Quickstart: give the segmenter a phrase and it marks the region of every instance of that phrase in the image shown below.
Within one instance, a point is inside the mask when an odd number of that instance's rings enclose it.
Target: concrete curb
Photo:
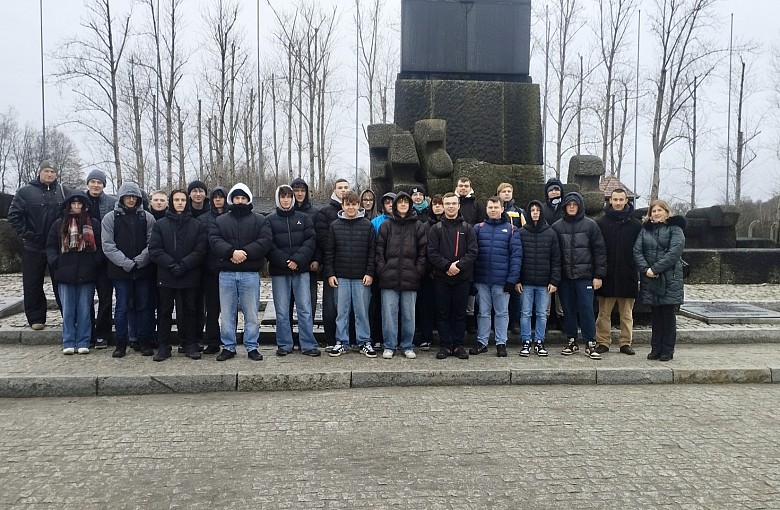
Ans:
[[[696,384],[753,384],[780,383],[780,368],[709,368],[695,369],[664,367],[655,368],[640,367],[630,368],[546,369],[542,368],[485,370],[479,369],[387,371],[341,370],[325,372],[299,373],[252,373],[149,375],[145,374],[113,376],[97,375],[69,376],[0,376],[0,398],[118,396],[181,393],[284,391],[305,391],[402,386],[551,385],[597,385]]]

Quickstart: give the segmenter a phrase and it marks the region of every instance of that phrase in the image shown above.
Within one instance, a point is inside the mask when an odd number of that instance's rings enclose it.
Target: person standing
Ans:
[[[433,341],[433,332],[436,321],[437,310],[434,283],[434,272],[429,260],[428,262],[426,273],[421,282],[417,300],[418,312],[419,344],[420,351],[429,351]],[[431,202],[429,212],[426,223],[429,230],[437,223],[444,214],[443,197],[440,193],[431,197]]]
[[[412,206],[417,215],[418,221],[427,222],[430,210],[428,202],[425,197],[425,189],[422,185],[417,185],[411,186],[408,192],[412,200]]]
[[[156,190],[150,195],[149,211],[153,216],[157,220],[164,218],[166,216],[168,209],[168,196],[163,190]]]
[[[578,319],[583,339],[586,345],[586,354],[592,359],[601,359],[601,355],[595,350],[595,321],[593,305],[594,291],[600,288],[606,272],[606,251],[603,238],[596,222],[585,216],[583,200],[579,193],[571,192],[566,194],[562,202],[565,213],[564,217],[554,223],[552,228],[558,236],[561,251],[562,275],[559,291],[564,315],[564,333],[568,339],[567,344],[561,352],[562,356],[578,353],[577,336]]]
[[[382,334],[383,336],[382,323],[381,290],[379,286],[379,277],[374,279],[371,289],[370,314],[371,335],[374,342],[374,346],[375,350],[382,350]],[[381,197],[380,206],[381,213],[371,220],[376,235],[378,235],[379,229],[382,223],[392,216],[393,203],[397,195],[392,192],[388,192]]]
[[[227,209],[226,204],[227,190],[217,185],[210,193],[210,208],[209,213],[200,215],[197,219],[204,224],[204,234],[207,240],[207,254],[202,265],[202,283],[205,312],[205,321],[204,347],[203,354],[218,354],[221,348],[220,339],[219,316],[220,311],[219,294],[219,272],[217,268],[217,261],[208,245],[208,237],[215,226],[217,217],[225,213]]]
[[[378,212],[378,208],[376,202],[376,196],[372,189],[367,189],[360,193],[360,206],[364,211],[364,217],[370,221],[377,216]]]
[[[646,358],[652,360],[668,361],[673,359],[676,341],[676,307],[684,302],[684,288],[682,258],[685,242],[684,230],[686,226],[686,219],[681,216],[671,216],[671,208],[667,202],[656,199],[651,202],[647,214],[643,219],[643,227],[634,244],[633,256],[640,275],[640,303],[650,306],[652,318],[651,351]]]
[[[235,357],[237,344],[236,331],[237,312],[240,307],[244,318],[244,330],[243,341],[249,360],[260,361],[264,358],[258,350],[259,340],[258,307],[259,303],[260,277],[259,273],[265,264],[265,258],[272,246],[272,231],[266,218],[252,211],[252,193],[244,183],[238,183],[228,192],[228,212],[219,216],[216,220],[216,225],[209,233],[209,247],[214,253],[219,271],[219,283],[221,318],[220,336],[223,349],[215,360],[222,362]]]
[[[295,200],[294,205],[295,209],[307,215],[310,219],[316,234],[316,219],[319,209],[311,205],[309,187],[305,180],[301,178],[297,178],[292,181],[290,185],[293,190]],[[312,260],[306,268],[300,269],[307,271],[309,276],[310,307],[311,307],[313,318],[316,313],[318,298],[318,274],[319,264]],[[294,344],[299,347],[299,341],[296,334],[291,332]],[[290,305],[290,313],[292,316],[295,299],[293,290],[293,298]],[[316,255],[316,244],[315,246],[315,257]]]
[[[23,248],[21,259],[24,310],[28,323],[33,330],[42,330],[45,326],[48,303],[43,289],[47,265],[46,244],[50,228],[62,210],[62,204],[70,191],[62,186],[57,180],[57,171],[49,161],[42,161],[39,167],[38,176],[16,192],[10,206],[8,213],[8,221],[11,227],[22,240]],[[59,304],[56,280],[52,282],[56,299]]]
[[[407,193],[401,191],[394,200],[391,216],[379,226],[376,248],[376,270],[381,290],[383,345],[383,359],[392,359],[398,344],[399,315],[400,311],[401,344],[400,348],[406,358],[411,359],[417,358],[413,346],[415,322],[415,301],[420,282],[426,271],[426,251],[427,233],[425,225],[417,220],[416,214],[411,207],[411,199]]]
[[[111,357],[120,358],[125,357],[129,339],[128,315],[130,311],[135,312],[137,337],[140,351],[143,356],[150,356],[154,354],[152,347],[153,342],[154,306],[152,301],[155,273],[155,268],[151,261],[148,248],[148,243],[155,221],[153,216],[142,208],[142,197],[140,187],[134,182],[124,182],[119,189],[117,203],[113,212],[105,216],[102,222],[102,236],[103,250],[108,262],[107,274],[114,284],[116,301],[114,315],[116,335],[116,347]]]
[[[510,292],[520,292],[519,278],[523,255],[519,234],[521,229],[515,227],[503,211],[502,200],[495,196],[488,199],[486,203],[487,220],[474,226],[478,248],[473,277],[477,290],[477,297],[479,301],[479,309],[476,345],[469,350],[469,354],[476,355],[486,353],[491,327],[491,311],[494,316],[494,333],[497,357],[507,357],[506,345],[508,334]]]
[[[446,193],[443,197],[444,214],[436,224],[429,230],[427,251],[429,260],[434,272],[434,293],[436,297],[438,328],[441,343],[436,359],[445,359],[451,355],[467,360],[469,356],[464,347],[464,340],[466,328],[466,310],[474,265],[477,255],[477,239],[473,229],[459,214],[460,203],[455,193]]]
[[[543,215],[549,225],[553,225],[558,220],[564,216],[564,210],[562,202],[562,198],[564,189],[562,182],[556,178],[550,178],[545,184],[545,202],[543,206]]]
[[[465,222],[472,226],[485,220],[486,216],[484,206],[476,200],[475,193],[472,187],[470,177],[466,176],[460,176],[457,181],[455,192],[458,197],[460,205],[459,213]],[[477,332],[475,313],[475,309],[476,299],[475,298],[476,290],[472,287],[468,298],[466,312],[466,329],[469,334],[473,334]]]
[[[171,357],[170,337],[174,304],[176,308],[177,328],[180,345],[184,347],[184,352],[187,357],[194,360],[201,359],[201,353],[195,337],[196,317],[195,319],[197,290],[201,282],[201,266],[206,254],[207,239],[205,225],[192,216],[187,205],[188,196],[185,190],[178,189],[171,192],[169,213],[165,217],[155,223],[150,237],[149,246],[150,256],[157,268],[157,284],[159,293],[158,316],[158,350],[152,360],[159,362]]]
[[[596,293],[598,304],[598,314],[596,322],[596,351],[601,354],[608,352],[611,344],[611,317],[613,308],[617,305],[620,319],[620,352],[629,355],[635,355],[632,345],[633,317],[633,308],[637,293],[638,272],[633,257],[633,249],[636,238],[641,229],[641,222],[633,216],[634,209],[628,198],[627,192],[623,189],[619,188],[612,191],[609,201],[604,208],[604,215],[597,220],[607,251],[607,270],[602,286]]]
[[[90,211],[90,201],[82,191],[76,191],[67,197],[63,203],[62,217],[54,222],[47,236],[46,247],[47,260],[59,289],[62,306],[62,334],[63,354],[88,354],[91,337],[92,308],[96,281],[101,270],[103,254],[101,249],[100,222],[93,218]]]
[[[105,258],[101,255],[101,266],[97,274],[95,285],[98,300],[97,315],[94,310],[94,300],[90,305],[94,319],[92,324],[92,343],[96,349],[105,349],[108,345],[108,340],[112,333],[112,312],[113,286],[108,278]],[[93,219],[99,224],[108,213],[113,211],[116,204],[116,198],[104,192],[107,181],[106,173],[94,168],[87,176],[86,182],[87,186],[87,191],[86,195],[89,201],[89,210]]]
[[[203,181],[195,180],[188,184],[187,193],[188,191],[189,204],[189,208],[193,218],[197,218],[203,214],[207,213],[210,208],[210,203],[207,197],[208,191],[207,186]]]
[[[290,310],[293,293],[296,297],[295,305],[297,313],[299,338],[301,353],[308,356],[319,356],[320,352],[313,333],[313,312],[309,298],[309,274],[307,270],[314,255],[316,241],[313,223],[307,215],[294,208],[294,191],[289,185],[281,185],[276,190],[276,211],[266,217],[272,231],[272,244],[268,254],[269,270],[272,281],[272,289],[276,315],[276,332],[277,356],[285,356],[293,352],[292,321]]]
[[[509,219],[515,228],[519,231],[526,221],[523,209],[516,206],[513,196],[513,185],[503,182],[498,185],[496,194],[501,200],[504,209],[504,213]],[[512,289],[509,294],[509,327],[512,333],[516,334],[520,333],[519,322],[521,303],[521,295]]]

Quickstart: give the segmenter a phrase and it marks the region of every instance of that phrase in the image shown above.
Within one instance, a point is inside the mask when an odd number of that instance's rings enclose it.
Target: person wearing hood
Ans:
[[[371,341],[371,333],[369,321],[370,289],[375,276],[375,233],[370,221],[365,217],[365,210],[360,207],[360,199],[356,192],[350,191],[342,198],[342,210],[338,215],[338,219],[330,224],[328,242],[326,246],[324,266],[324,277],[327,285],[335,289],[337,307],[336,330],[336,344],[328,354],[334,358],[350,351],[350,314],[354,312],[356,340],[362,354],[370,358],[375,358],[376,354]]]
[[[176,308],[177,326],[180,345],[184,347],[184,352],[188,358],[195,360],[202,358],[195,334],[196,323],[196,299],[201,282],[201,266],[206,254],[207,239],[205,225],[192,216],[187,206],[188,196],[184,189],[178,189],[171,192],[169,203],[169,210],[165,217],[155,223],[149,241],[149,249],[150,257],[157,267],[157,284],[159,293],[158,316],[158,336],[159,346],[153,360],[159,362],[171,357],[170,336],[174,304]]]
[[[296,297],[295,303],[297,312],[299,337],[301,353],[310,356],[319,356],[320,352],[313,334],[313,312],[309,298],[309,285],[310,281],[308,269],[314,254],[316,243],[316,234],[310,218],[304,213],[294,208],[294,191],[289,185],[281,185],[275,191],[276,211],[266,217],[271,229],[273,241],[268,256],[270,274],[272,281],[272,291],[276,314],[276,332],[277,356],[285,356],[293,352],[292,317],[289,311],[293,293]]]
[[[383,195],[379,205],[381,212],[375,217],[371,221],[376,233],[378,234],[381,224],[392,215],[393,203],[396,197],[396,193],[388,192]]]
[[[486,203],[487,220],[474,226],[477,242],[478,252],[474,267],[473,279],[476,286],[479,305],[477,340],[476,345],[469,350],[469,354],[476,355],[486,353],[491,329],[491,313],[494,318],[494,333],[497,357],[507,357],[506,345],[508,337],[510,293],[515,292],[519,295],[519,274],[523,256],[519,235],[520,229],[515,227],[503,210],[501,197],[495,196],[488,199]]]
[[[410,359],[417,358],[413,346],[415,323],[415,302],[421,279],[425,275],[426,261],[427,227],[416,219],[416,214],[411,206],[411,198],[405,192],[401,192],[393,199],[392,216],[380,225],[375,251],[376,272],[381,290],[382,324],[383,336],[383,359],[392,359],[398,345],[399,313],[400,311],[401,344],[400,348],[406,358]]]
[[[212,251],[208,249],[207,241],[207,253],[203,263],[201,277],[202,281],[201,285],[205,318],[200,314],[196,328],[196,339],[201,340],[204,347],[203,354],[216,354],[220,352],[220,340],[219,317],[220,310],[219,295],[219,287],[217,263]],[[200,215],[197,219],[203,223],[206,239],[216,224],[216,218],[228,211],[226,202],[227,192],[225,188],[218,186],[213,189],[210,194],[210,208],[209,213]],[[205,324],[205,334],[201,333]]]
[[[156,190],[150,195],[149,212],[154,216],[155,220],[159,220],[165,217],[168,211],[169,200],[167,194],[161,190]]]
[[[210,207],[210,203],[207,197],[208,193],[207,185],[203,181],[195,180],[188,184],[187,193],[188,191],[188,205],[191,213],[194,218],[197,218],[209,211]]]
[[[642,227],[641,222],[633,217],[634,209],[628,198],[627,191],[618,187],[610,195],[609,201],[604,207],[604,216],[598,219],[597,223],[603,236],[607,252],[607,271],[601,288],[596,293],[598,304],[598,315],[596,321],[596,350],[601,354],[608,352],[611,344],[611,317],[613,308],[617,305],[620,319],[620,329],[619,344],[620,352],[629,355],[635,355],[632,345],[633,315],[633,308],[637,293],[638,272],[633,257],[633,249],[636,238]]]
[[[646,359],[651,360],[669,361],[673,359],[676,341],[676,307],[684,302],[684,289],[682,255],[685,244],[684,230],[686,226],[686,219],[681,216],[671,216],[671,209],[668,203],[662,200],[657,199],[650,202],[647,215],[643,219],[643,226],[634,244],[633,257],[640,275],[640,288],[639,299],[640,303],[650,306],[652,319],[651,350]]]
[[[551,225],[564,216],[564,212],[562,200],[564,189],[562,182],[558,179],[553,177],[549,179],[545,184],[545,202],[543,206],[543,214],[548,224]]]
[[[236,335],[236,324],[237,312],[240,307],[244,317],[244,330],[243,341],[249,360],[260,361],[264,358],[258,351],[259,337],[258,309],[260,282],[260,273],[265,263],[265,258],[270,250],[273,242],[270,224],[264,216],[253,212],[252,193],[244,183],[238,183],[227,193],[228,211],[216,218],[216,223],[209,233],[209,249],[213,252],[219,274],[220,316],[221,314],[220,335],[223,348],[216,360],[221,362],[233,358],[236,353],[237,340]]]
[[[561,254],[557,235],[546,222],[543,213],[543,205],[540,201],[532,200],[525,209],[526,219],[524,226],[520,230],[520,237],[523,250],[523,255],[519,280],[521,296],[520,329],[521,347],[520,356],[525,357],[529,356],[533,346],[533,350],[537,356],[547,356],[548,352],[544,346],[547,322],[547,313],[552,295],[556,291],[561,279]],[[531,326],[532,312],[536,318],[535,329],[532,337]]]
[[[421,185],[417,184],[409,188],[408,193],[412,200],[412,206],[417,214],[418,221],[427,222],[429,211],[429,204],[425,197],[425,188]]]
[[[115,292],[115,306],[114,319],[116,334],[116,347],[111,356],[121,358],[125,356],[129,340],[128,313],[134,311],[136,319],[136,334],[141,354],[145,356],[153,356],[152,343],[152,326],[154,322],[154,308],[151,297],[154,290],[155,267],[151,263],[148,247],[148,243],[155,221],[154,217],[142,208],[142,194],[139,186],[132,182],[125,182],[119,188],[117,204],[112,214],[107,214],[102,221],[102,240],[104,254],[108,261],[107,275],[113,281]]]
[[[433,332],[436,321],[436,301],[433,269],[428,261],[426,273],[421,282],[417,298],[417,314],[419,334],[419,348],[424,351],[429,351],[433,341]],[[435,194],[431,198],[426,224],[428,231],[437,223],[444,214],[443,198],[441,194]]]
[[[23,248],[21,260],[23,291],[23,306],[28,323],[33,330],[41,330],[45,328],[47,309],[47,301],[43,288],[47,265],[46,248],[47,237],[51,226],[61,213],[64,200],[71,192],[57,181],[57,171],[49,161],[41,161],[38,176],[16,192],[9,208],[7,219],[11,227],[22,240]],[[56,282],[52,281],[55,297],[60,305]]]
[[[601,354],[596,351],[595,334],[595,320],[593,304],[594,292],[601,288],[607,269],[606,249],[601,231],[595,221],[585,216],[583,197],[575,191],[566,194],[562,202],[564,217],[552,224],[552,228],[558,236],[561,253],[562,275],[559,290],[564,317],[564,332],[569,341],[560,354],[569,356],[578,352],[577,337],[578,317],[583,340],[586,346],[586,354],[592,359],[601,359]]]
[[[306,181],[301,178],[296,178],[291,182],[290,186],[293,190],[295,200],[294,205],[295,209],[305,214],[310,218],[312,225],[316,225],[316,219],[319,209],[315,207],[311,204],[309,187]],[[309,283],[310,305],[312,310],[316,310],[318,301],[318,287],[317,270],[312,269],[315,265],[313,260],[305,270],[309,273]],[[292,317],[293,311],[293,306],[295,302],[295,295],[293,294],[290,306],[290,314]],[[297,333],[292,332],[294,343],[298,346],[299,342]],[[315,266],[319,269],[319,265]]]
[[[376,194],[370,189],[365,189],[360,195],[360,208],[362,208],[364,212],[364,217],[370,221],[377,216],[377,212],[378,210],[376,202]]]
[[[460,203],[458,196],[454,193],[447,193],[443,196],[444,214],[428,233],[427,254],[434,276],[434,292],[437,310],[438,329],[441,343],[436,359],[445,359],[451,355],[461,359],[468,359],[469,355],[464,346],[466,327],[466,313],[475,261],[478,255],[477,236],[472,226],[465,221],[459,213]]]
[[[95,314],[94,303],[90,304],[93,318],[92,333],[92,344],[98,349],[105,349],[108,345],[108,340],[112,332],[112,314],[113,286],[107,276],[106,268],[102,267],[95,284],[98,301],[97,314]],[[107,181],[106,174],[98,169],[93,169],[88,174],[86,180],[87,189],[86,194],[89,201],[89,209],[94,220],[98,223],[110,212],[115,208],[117,198],[104,192]],[[103,265],[106,259],[102,256]]]
[[[382,345],[382,321],[381,292],[378,278],[375,278],[371,288],[370,319],[371,335],[374,340],[374,349],[381,349]],[[382,223],[392,215],[393,202],[396,196],[394,192],[388,192],[382,196],[380,202],[377,206],[380,213],[370,221],[373,227],[377,236]]]
[[[46,251],[47,261],[57,285],[61,301],[63,354],[88,354],[91,340],[92,318],[92,306],[95,288],[103,263],[103,255],[101,247],[101,230],[99,220],[93,218],[90,209],[90,201],[86,194],[80,191],[75,191],[66,198],[62,205],[62,217],[54,222],[49,231],[46,242]]]
[[[334,182],[334,189],[329,204],[318,211],[315,223],[317,245],[314,259],[311,265],[311,270],[317,272],[321,271],[324,260],[324,253],[328,238],[330,224],[338,218],[338,212],[342,210],[342,200],[345,194],[350,191],[350,185],[346,179],[340,178]],[[334,289],[328,285],[323,283],[322,315],[325,340],[329,349],[335,344],[336,318],[337,314]]]

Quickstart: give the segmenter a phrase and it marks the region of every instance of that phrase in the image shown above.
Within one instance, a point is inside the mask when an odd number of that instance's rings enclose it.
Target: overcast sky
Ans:
[[[22,122],[40,125],[41,103],[39,8],[37,0],[0,0],[0,110],[5,111],[11,106],[18,111]],[[718,34],[727,46],[729,30],[728,17],[733,12],[735,38],[750,38],[763,45],[763,54],[756,60],[755,73],[761,77],[747,117],[748,122],[759,119],[768,109],[772,76],[768,65],[770,47],[780,44],[780,0],[720,0],[716,8],[723,22]],[[722,200],[725,186],[725,160],[718,153],[716,145],[726,145],[726,84],[712,83],[709,96],[713,102],[702,115],[714,130],[713,140],[706,141],[700,149],[699,168],[703,175],[698,182],[700,205],[708,205]],[[759,154],[745,178],[743,195],[758,199],[765,199],[780,191],[780,164],[775,153],[780,130],[772,114],[762,121]],[[62,40],[75,34],[85,13],[82,0],[43,0],[44,50],[50,55]],[[342,12],[342,69],[345,83],[350,83],[350,74],[354,77],[354,58],[348,58],[352,48],[352,0],[335,0]],[[47,78],[46,91],[47,120],[52,125],[66,120],[70,104],[67,92],[58,90],[51,79]],[[643,195],[648,187],[652,161],[648,126],[640,122],[637,190]],[[339,164],[354,167],[354,119],[353,103],[343,108],[344,126],[353,126],[341,135],[345,156]],[[206,2],[202,0],[184,0],[188,31],[196,42],[201,25],[200,15]],[[662,194],[679,196],[684,200],[686,193],[680,172],[671,169],[662,179]],[[241,0],[247,36],[254,49],[256,0]],[[646,15],[643,11],[641,67],[649,66],[652,58],[652,40],[647,30]],[[267,34],[274,22],[264,0],[261,4],[261,56],[269,44]],[[663,161],[671,168],[684,165],[681,146],[670,151]],[[114,0],[112,9],[121,12],[133,4],[132,0]],[[625,184],[633,186],[633,150],[627,163],[631,175],[622,177]],[[399,12],[400,0],[388,0],[388,10]],[[44,64],[47,76],[54,68],[54,63],[47,58]],[[541,68],[540,57],[533,56],[531,70]],[[85,164],[91,163],[85,150],[81,155]],[[367,150],[361,156],[361,166],[367,163]],[[736,80],[739,60],[735,55],[734,66]],[[649,10],[652,0],[644,0],[645,8]],[[274,4],[285,5],[278,0],[272,0]],[[732,129],[732,144],[736,137]],[[539,71],[532,71],[537,79]],[[629,138],[633,139],[633,127]]]

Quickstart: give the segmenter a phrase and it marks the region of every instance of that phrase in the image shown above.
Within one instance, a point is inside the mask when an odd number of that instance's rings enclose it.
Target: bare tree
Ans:
[[[10,106],[6,111],[0,114],[0,185],[2,193],[6,193],[6,174],[10,168],[11,158],[14,146],[17,142],[17,138],[19,134],[19,129],[17,117],[17,112]]]
[[[89,13],[80,25],[87,31],[82,37],[76,37],[66,40],[61,46],[56,56],[60,66],[54,76],[62,81],[71,83],[73,92],[77,98],[75,109],[82,116],[76,121],[100,140],[110,147],[113,157],[117,181],[122,183],[119,130],[120,114],[120,102],[118,84],[123,54],[130,32],[130,13],[118,21],[112,14],[110,0],[86,0],[86,8]],[[107,120],[110,124],[110,134],[106,134],[99,120]]]
[[[736,206],[740,207],[742,199],[742,182],[743,174],[747,168],[757,158],[757,153],[749,144],[756,139],[761,132],[755,129],[750,133],[746,135],[743,123],[744,119],[744,109],[746,101],[745,86],[746,64],[744,60],[741,60],[741,69],[739,90],[737,108],[737,139],[735,163],[734,194],[734,202]]]

